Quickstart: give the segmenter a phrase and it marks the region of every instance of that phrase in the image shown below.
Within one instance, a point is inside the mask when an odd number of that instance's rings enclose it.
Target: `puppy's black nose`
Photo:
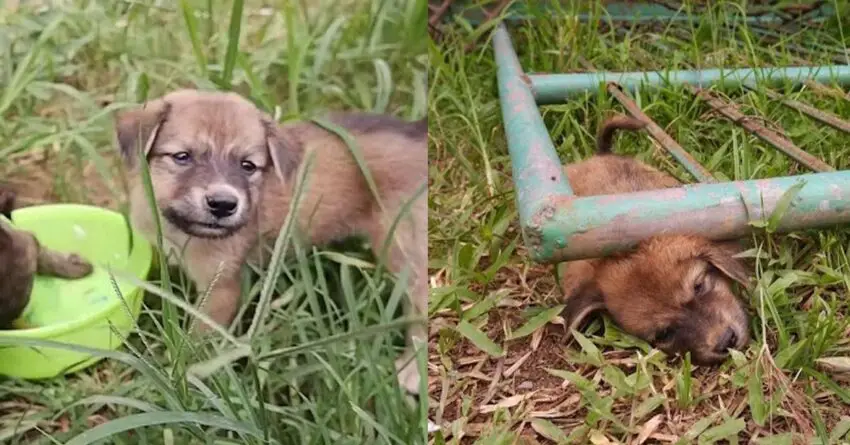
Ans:
[[[732,328],[727,328],[723,335],[720,337],[715,349],[715,352],[721,354],[726,354],[728,351],[728,349],[735,348],[738,340],[737,335]]]
[[[209,211],[215,218],[224,218],[232,215],[235,213],[238,206],[238,199],[233,195],[226,193],[217,192],[206,196],[206,203]]]

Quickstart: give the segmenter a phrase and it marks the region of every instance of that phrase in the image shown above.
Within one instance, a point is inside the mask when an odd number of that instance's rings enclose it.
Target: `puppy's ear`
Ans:
[[[566,303],[563,315],[566,321],[568,329],[577,329],[584,322],[586,318],[594,312],[604,309],[604,300],[601,292],[595,282],[597,260],[577,260],[558,264],[555,268],[555,277]]]
[[[120,150],[125,163],[129,167],[134,167],[140,149],[146,157],[154,145],[161,126],[167,118],[170,108],[169,103],[161,99],[157,99],[147,103],[140,108],[123,111],[118,113],[115,120],[115,130]]]
[[[566,301],[566,306],[563,315],[566,321],[567,329],[573,329],[578,330],[585,321],[594,313],[605,309],[604,298],[600,290],[592,283],[588,283],[578,288],[574,294],[567,296]]]
[[[290,179],[300,164],[303,156],[303,147],[293,135],[289,134],[270,118],[263,119],[263,124],[266,134],[266,139],[270,157],[276,172],[281,179],[285,181]]]
[[[743,260],[733,257],[742,250],[740,242],[730,241],[728,242],[714,242],[707,246],[701,256],[703,258],[729,278],[737,282],[746,288],[750,288],[750,275],[749,270]]]
[[[16,197],[15,193],[10,190],[6,189],[0,189],[0,213],[9,220],[13,219],[11,214],[14,209],[15,205]]]

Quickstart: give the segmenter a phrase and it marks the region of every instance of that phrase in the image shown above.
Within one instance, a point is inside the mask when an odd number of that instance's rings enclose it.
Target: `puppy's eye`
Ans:
[[[673,337],[674,331],[673,327],[667,327],[657,332],[655,336],[655,341],[660,342],[667,342]]]
[[[240,165],[243,170],[245,172],[250,174],[255,172],[258,168],[253,162],[247,160],[243,160]]]
[[[191,160],[191,154],[187,152],[183,151],[184,152],[178,152],[171,155],[171,158],[177,163],[183,165],[188,164]]]
[[[707,277],[700,277],[693,285],[693,291],[695,296],[700,296],[706,294],[710,289],[710,284]]]

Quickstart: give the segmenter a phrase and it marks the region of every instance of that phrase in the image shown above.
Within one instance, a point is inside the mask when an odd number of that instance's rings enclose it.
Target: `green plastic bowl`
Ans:
[[[117,349],[133,328],[140,311],[143,295],[142,289],[116,275],[112,279],[106,267],[145,279],[150,269],[152,260],[152,247],[136,232],[130,233],[125,218],[119,213],[92,206],[69,204],[53,204],[19,209],[13,213],[14,227],[32,232],[42,245],[63,252],[76,252],[94,264],[94,272],[85,278],[74,280],[36,276],[30,302],[20,319],[27,328],[0,331],[0,340],[11,337],[47,340],[109,350]],[[50,378],[78,371],[95,363],[102,358],[64,348],[0,345],[0,374],[27,379]],[[133,236],[133,250],[128,252],[131,236]]]

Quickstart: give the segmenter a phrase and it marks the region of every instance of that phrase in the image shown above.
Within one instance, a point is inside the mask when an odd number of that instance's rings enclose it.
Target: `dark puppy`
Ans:
[[[696,235],[662,235],[645,240],[632,250],[609,257],[568,262],[557,265],[561,286],[567,300],[566,317],[570,327],[575,328],[595,310],[605,310],[623,330],[645,340],[669,354],[691,352],[693,363],[706,365],[719,363],[727,357],[729,349],[739,349],[749,342],[748,320],[742,303],[732,291],[732,281],[746,285],[749,279],[748,269],[734,256],[740,249],[739,243],[715,242]],[[682,186],[676,179],[632,158],[611,154],[613,134],[619,129],[638,130],[646,126],[642,121],[624,116],[616,116],[603,122],[597,136],[597,155],[584,161],[564,166],[571,185],[577,196],[613,194]]]
[[[29,302],[35,274],[39,274],[72,279],[87,276],[92,272],[92,265],[76,254],[64,254],[42,247],[31,233],[14,229],[6,220],[0,219],[0,329],[12,328],[12,322],[19,317]],[[15,201],[15,194],[6,190],[0,190],[0,213],[10,220]]]

